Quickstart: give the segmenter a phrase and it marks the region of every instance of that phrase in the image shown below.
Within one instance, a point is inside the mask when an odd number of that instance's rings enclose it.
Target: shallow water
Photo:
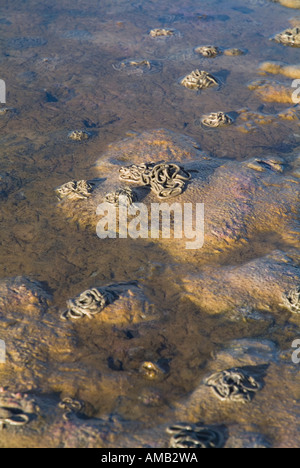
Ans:
[[[199,384],[216,352],[233,340],[243,338],[266,339],[276,343],[279,352],[289,350],[292,342],[299,335],[298,318],[280,309],[271,311],[272,320],[244,320],[209,314],[188,299],[179,299],[185,274],[198,273],[200,266],[184,264],[181,268],[171,255],[155,244],[144,241],[113,241],[102,244],[95,232],[76,224],[58,209],[54,189],[65,182],[100,177],[94,166],[111,144],[146,130],[165,128],[194,138],[203,152],[219,159],[226,158],[239,161],[272,154],[282,157],[289,171],[298,154],[300,143],[299,120],[281,120],[277,114],[293,105],[265,101],[247,87],[251,81],[268,78],[290,87],[292,79],[285,76],[262,76],[258,69],[262,62],[277,61],[293,65],[299,64],[299,50],[270,41],[271,37],[289,27],[289,20],[299,12],[270,1],[219,0],[199,1],[104,1],[92,0],[68,1],[2,0],[0,11],[0,78],[6,81],[8,111],[0,117],[0,173],[10,173],[19,180],[19,187],[1,201],[1,229],[0,278],[26,276],[45,283],[54,296],[53,318],[68,299],[93,286],[125,281],[140,281],[160,314],[160,320],[151,327],[143,326],[137,338],[125,340],[117,326],[105,325],[94,337],[93,322],[74,325],[78,337],[76,365],[78,381],[70,379],[64,384],[50,358],[47,364],[52,378],[40,379],[37,389],[31,381],[29,390],[40,395],[70,394],[91,402],[99,419],[103,414],[118,413],[125,419],[141,422],[143,428],[156,427],[185,412],[174,410]],[[277,445],[300,444],[292,430],[292,441],[282,440],[288,421],[279,429],[282,408],[277,405],[285,397],[286,407],[292,411],[299,397],[299,383],[295,380],[300,367],[291,365],[284,388],[278,383],[279,364],[274,361],[267,393],[257,404],[254,412],[225,409],[218,415],[212,411],[205,414],[207,423],[239,423],[266,435]],[[237,266],[268,254],[277,249],[287,250],[289,246],[271,231],[269,237],[259,235],[244,249],[239,249],[223,256],[204,258],[199,265]],[[159,409],[139,404],[140,398],[154,384],[139,377],[137,362],[149,359],[171,362],[169,376],[154,386],[161,396]],[[179,85],[181,78],[197,68],[206,70],[217,77],[222,86],[197,93]],[[205,130],[200,123],[201,116],[220,109],[237,116],[235,124],[220,131]],[[235,56],[221,55],[213,59],[204,58],[194,52],[196,46],[214,44],[223,49],[239,48],[245,51],[245,55]],[[107,377],[103,383],[80,381],[80,371],[86,366]],[[75,142],[68,139],[68,132],[74,129],[84,129],[92,134],[87,141]],[[148,33],[155,28],[174,28],[174,37],[152,38]],[[13,387],[8,371],[0,368],[0,385]],[[17,390],[27,391],[21,368],[15,379]],[[130,61],[149,61],[150,66],[130,67]],[[190,421],[200,416],[190,410],[185,413]],[[270,398],[274,403],[267,411],[262,408]],[[130,348],[135,348],[135,359],[128,358]],[[72,366],[66,366],[65,374],[72,373]],[[262,114],[260,122],[252,116]],[[263,122],[266,116],[271,116],[268,123]],[[244,108],[249,114],[238,114]],[[275,413],[268,419],[269,409]]]

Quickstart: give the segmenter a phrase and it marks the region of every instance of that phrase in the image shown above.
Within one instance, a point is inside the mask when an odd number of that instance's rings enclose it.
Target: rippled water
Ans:
[[[163,310],[160,327],[150,339],[145,332],[132,347],[147,347],[146,357],[172,361],[170,377],[154,386],[162,396],[160,409],[139,405],[139,397],[153,384],[140,379],[132,370],[120,367],[115,363],[126,359],[129,346],[124,346],[117,329],[109,326],[99,332],[99,341],[105,342],[97,357],[94,348],[84,344],[92,333],[92,324],[75,326],[79,337],[78,350],[83,362],[112,377],[100,386],[91,381],[91,388],[57,384],[39,382],[39,393],[63,392],[83,397],[93,403],[100,418],[103,413],[119,412],[125,419],[141,421],[148,427],[165,423],[173,407],[195,389],[214,353],[234,339],[247,338],[270,339],[283,351],[299,333],[297,319],[287,314],[274,313],[274,322],[237,320],[206,314],[189,300],[177,301],[184,269],[175,268],[173,277],[163,268],[173,262],[171,256],[150,242],[101,243],[94,232],[75,224],[58,210],[54,189],[67,181],[102,177],[95,170],[95,163],[111,144],[133,134],[158,128],[165,128],[195,138],[202,150],[214,157],[241,161],[254,157],[276,154],[292,164],[300,144],[299,120],[280,120],[276,114],[293,105],[264,101],[246,86],[252,81],[267,78],[258,72],[261,62],[278,61],[294,65],[299,63],[299,49],[281,46],[269,38],[290,26],[289,20],[299,12],[267,0],[154,1],[92,0],[68,1],[2,0],[0,10],[0,78],[6,81],[8,111],[0,114],[0,172],[12,174],[18,180],[19,188],[1,200],[0,278],[27,276],[47,284],[54,296],[54,307],[63,308],[67,299],[92,286],[131,280],[140,280],[156,305]],[[284,430],[279,428],[280,413],[270,430],[266,414],[258,405],[253,414],[225,409],[220,422],[240,422],[265,434],[277,443]],[[212,259],[211,264],[238,265],[285,246],[270,232],[270,237],[253,243],[245,251],[237,250],[225,258]],[[221,86],[197,94],[180,86],[179,79],[197,68],[207,70],[219,79]],[[222,109],[237,116],[245,108],[244,119],[239,116],[234,125],[221,132],[206,130],[200,124],[201,115]],[[286,394],[287,407],[299,397],[299,382],[286,382],[286,393],[278,383],[275,369],[270,377],[269,399],[276,401]],[[222,55],[208,60],[195,53],[195,47],[208,44],[216,45],[223,49],[240,48],[246,53],[239,56]],[[68,133],[74,129],[83,129],[91,133],[91,139],[79,143],[68,140]],[[166,38],[151,38],[148,33],[154,28],[172,28],[176,34]],[[269,124],[256,122],[254,114],[272,116]],[[285,76],[269,76],[290,87],[292,80]],[[140,62],[149,60],[150,66],[130,67],[130,61]],[[212,413],[208,422],[218,423],[216,414]],[[6,384],[5,370],[1,379]],[[190,271],[197,271],[196,265]]]

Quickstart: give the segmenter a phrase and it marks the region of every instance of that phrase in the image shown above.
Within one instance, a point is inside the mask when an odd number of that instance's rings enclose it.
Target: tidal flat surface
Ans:
[[[7,85],[6,103],[0,106],[0,339],[6,343],[6,362],[0,365],[0,447],[169,447],[172,442],[169,428],[180,422],[187,425],[178,429],[181,442],[186,436],[201,437],[193,425],[200,423],[219,434],[220,445],[228,447],[300,447],[299,364],[292,362],[293,341],[300,338],[299,319],[300,303],[299,194],[300,152],[299,105],[292,100],[292,81],[300,77],[299,48],[287,46],[272,40],[278,33],[300,25],[299,2],[259,0],[160,1],[54,0],[2,0],[0,10],[0,77]],[[184,192],[174,201],[206,204],[204,249],[189,251],[177,239],[98,239],[96,207],[108,193],[120,188],[119,167],[154,162],[180,163],[193,175]],[[118,297],[93,319],[61,320],[67,301],[92,288],[106,288],[118,288]],[[88,199],[59,201],[55,189],[71,181],[95,181],[96,188]],[[222,400],[205,382],[212,374],[238,368],[243,370],[228,387],[229,397]],[[217,85],[204,89],[188,89],[180,81],[197,69],[213,75]],[[231,117],[232,125],[210,129],[201,124],[203,116],[222,111]],[[198,54],[197,48],[211,45],[219,51],[213,58]],[[25,412],[27,424],[17,426],[11,412]],[[152,193],[136,190],[146,205],[157,201]],[[248,398],[231,398],[242,391]],[[247,394],[257,383],[258,392]]]

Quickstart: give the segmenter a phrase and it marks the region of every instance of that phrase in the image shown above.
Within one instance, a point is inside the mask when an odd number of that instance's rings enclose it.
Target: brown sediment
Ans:
[[[294,121],[295,121],[299,120],[300,116],[300,106],[298,103],[297,105],[282,111],[278,113],[278,117],[283,120]]]
[[[294,9],[300,8],[300,0],[271,0],[278,3],[279,3],[283,6],[290,8],[296,8]]]
[[[296,16],[292,18],[291,17],[289,21],[292,27],[300,27],[300,16]]]
[[[236,128],[243,133],[249,133],[257,131],[260,126],[269,125],[279,125],[280,120],[283,121],[298,121],[300,117],[300,105],[295,105],[291,107],[274,114],[269,114],[258,112],[254,112],[247,109],[242,109],[238,111],[239,116],[238,116],[236,124]]]
[[[293,171],[293,175],[298,178],[300,178],[300,168],[298,168]]]
[[[186,292],[192,300],[196,302],[200,307],[208,312],[215,314],[225,312],[236,317],[240,316],[240,321],[247,316],[251,320],[251,311],[270,311],[279,305],[286,307],[283,296],[292,277],[295,278],[291,281],[296,289],[299,279],[299,273],[297,270],[297,263],[289,263],[287,270],[284,264],[288,257],[280,252],[273,252],[275,253],[258,260],[254,260],[242,266],[223,268],[218,271],[214,271],[210,270],[210,274],[194,275],[185,278],[184,282],[186,287]],[[263,323],[263,317],[261,319]]]
[[[251,165],[251,160],[241,163],[217,160],[207,156],[194,148],[193,141],[163,130],[158,130],[151,132],[146,132],[112,146],[98,161],[99,175],[109,171],[110,177],[94,191],[91,197],[82,204],[65,204],[63,208],[67,216],[78,222],[83,226],[89,225],[95,230],[97,223],[94,213],[97,207],[103,200],[108,189],[119,187],[119,169],[123,167],[123,160],[139,165],[145,160],[145,154],[148,161],[164,160],[164,164],[181,164],[191,176],[184,189],[174,201],[181,203],[204,203],[206,207],[206,220],[205,243],[202,249],[190,253],[186,248],[186,239],[160,239],[156,241],[174,257],[179,257],[183,260],[189,258],[189,262],[199,262],[212,252],[231,251],[237,248],[247,245],[249,237],[255,237],[259,233],[274,231],[292,245],[297,246],[297,241],[294,232],[299,186],[296,180],[291,180],[283,174],[274,170],[273,158],[265,157],[259,158],[261,171],[255,171]],[[260,125],[274,122],[277,116],[241,113],[239,118],[244,119],[246,125]],[[135,190],[139,190],[137,197],[149,206],[158,199],[145,187],[134,184]],[[238,197],[232,199],[232,193],[237,193]],[[194,153],[197,161],[191,162]],[[283,188],[278,192],[278,186]]]
[[[275,123],[277,119],[277,115],[275,114],[276,115],[265,114],[257,112],[252,112],[248,110],[242,110],[239,112],[239,116],[238,121],[241,122],[239,121],[246,122],[242,125],[238,125],[238,129],[242,131],[250,131],[255,129],[260,125],[268,125],[273,124]]]
[[[253,448],[273,446],[272,436],[280,434],[281,441],[278,446],[294,447],[298,444],[297,426],[298,414],[298,405],[295,397],[292,412],[286,409],[286,384],[290,392],[293,386],[292,367],[285,366],[280,351],[279,353],[274,342],[261,339],[242,339],[231,342],[216,354],[208,366],[212,372],[219,372],[230,367],[234,367],[237,361],[247,372],[254,373],[264,382],[261,391],[257,393],[254,399],[250,404],[244,405],[237,403],[224,402],[215,398],[214,394],[205,386],[205,378],[210,376],[210,371],[206,374],[204,379],[186,401],[179,403],[177,413],[177,420],[187,420],[195,422],[210,413],[206,423],[210,423],[221,420],[233,422],[237,414],[241,414],[239,428],[235,423],[226,425],[227,431],[227,439],[226,446],[235,446]],[[262,426],[259,422],[262,412],[268,420],[269,431],[261,432]],[[291,422],[284,429],[273,412],[275,406],[277,414],[281,414],[284,419]],[[269,391],[272,387],[278,391],[275,398],[270,396]],[[279,372],[284,385],[278,385],[278,378]],[[298,384],[300,379],[296,378]],[[258,422],[257,426],[254,421]]]
[[[117,71],[124,72],[131,74],[137,74],[156,73],[161,70],[162,64],[159,62],[146,59],[133,59],[131,60],[125,60],[113,65],[113,69]]]
[[[293,89],[277,82],[273,82],[266,80],[258,80],[260,81],[255,81],[249,84],[248,87],[251,91],[254,91],[256,95],[266,102],[288,103],[291,104],[293,103]]]
[[[286,120],[295,121],[299,120],[300,112],[299,105],[294,105],[275,114],[267,114],[260,112],[254,112],[247,109],[242,109],[238,111],[239,115],[236,122],[236,127],[240,132],[244,133],[248,133],[257,131],[260,126],[265,125],[279,125],[280,120]]]
[[[259,71],[268,73],[273,74],[281,74],[287,77],[294,79],[296,79],[300,77],[300,64],[298,65],[286,65],[282,63],[278,62],[265,62],[260,66]]]
[[[245,54],[245,51],[237,48],[231,48],[233,49],[228,49],[224,50],[224,55],[227,56],[240,56]]]

